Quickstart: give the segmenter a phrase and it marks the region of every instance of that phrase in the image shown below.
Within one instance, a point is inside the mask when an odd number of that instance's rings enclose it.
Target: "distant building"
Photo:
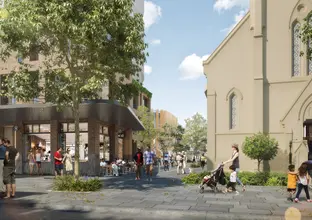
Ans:
[[[178,126],[178,118],[171,113],[165,110],[155,110],[154,113],[154,122],[155,128],[161,130],[164,125],[167,124],[173,126]],[[162,155],[161,154],[161,147],[157,138],[156,137],[155,144],[155,148],[158,156]]]

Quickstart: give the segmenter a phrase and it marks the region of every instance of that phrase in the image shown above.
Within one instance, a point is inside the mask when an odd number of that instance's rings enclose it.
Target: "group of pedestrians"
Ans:
[[[15,147],[11,145],[10,141],[8,139],[4,138],[5,139],[0,139],[0,191],[2,195],[1,196],[5,199],[15,197],[16,191],[16,182],[15,178],[16,160],[19,156],[19,154]]]
[[[303,189],[305,191],[306,197],[307,202],[312,202],[311,197],[310,199],[309,189],[308,187],[311,181],[312,173],[312,160],[309,160],[302,163],[298,170],[298,172],[295,171],[295,166],[293,165],[289,165],[288,170],[289,168],[288,175],[287,190],[289,194],[288,200],[293,201],[297,203],[299,202],[299,197]],[[296,194],[295,196],[295,200],[293,200],[293,195]]]
[[[139,147],[137,153],[135,154],[133,158],[135,162],[135,166],[136,176],[135,180],[140,180],[142,176],[142,175],[141,171],[144,166],[146,172],[147,178],[147,180],[151,182],[152,181],[153,169],[153,165],[156,161],[156,156],[155,151],[154,153],[149,146],[143,154],[142,151]]]

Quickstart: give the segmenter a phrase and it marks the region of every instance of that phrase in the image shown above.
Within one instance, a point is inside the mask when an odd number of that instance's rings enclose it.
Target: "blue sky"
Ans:
[[[150,0],[145,2],[145,11],[144,16],[146,31],[146,41],[149,45],[148,51],[150,55],[145,66],[145,78],[144,85],[153,93],[152,104],[152,109],[163,109],[168,111],[178,117],[180,124],[185,125],[184,120],[198,112],[205,117],[207,116],[207,104],[204,92],[206,85],[206,79],[203,73],[202,60],[209,56],[246,12],[248,7],[249,0]]]

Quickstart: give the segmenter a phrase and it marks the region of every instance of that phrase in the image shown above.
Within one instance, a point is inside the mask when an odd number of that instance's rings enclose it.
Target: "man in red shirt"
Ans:
[[[59,175],[63,176],[63,160],[61,152],[62,149],[59,147],[58,147],[56,152],[54,154],[55,171],[55,176]]]
[[[140,180],[141,176],[141,168],[143,164],[143,152],[142,154],[141,149],[138,148],[138,152],[134,155],[134,159],[136,164],[136,180]]]

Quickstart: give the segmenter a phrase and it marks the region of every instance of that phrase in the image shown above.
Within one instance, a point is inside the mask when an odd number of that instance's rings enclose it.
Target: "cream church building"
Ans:
[[[312,61],[309,61],[305,55],[300,56],[300,52],[306,52],[307,46],[300,41],[299,32],[304,23],[304,19],[312,9],[312,0],[250,0],[250,10],[246,15],[203,64],[205,74],[207,78],[207,88],[206,92],[208,113],[208,156],[213,165],[228,159],[231,155],[231,145],[235,143],[239,144],[240,150],[246,136],[259,132],[267,132],[279,142],[279,154],[274,160],[264,164],[272,171],[281,171],[287,169],[289,161],[289,153],[292,152],[293,163],[298,167],[300,163],[308,159],[309,151],[312,152],[312,144],[309,140],[312,135]],[[241,151],[240,156],[241,170],[252,171],[256,169],[258,163],[249,159]]]

